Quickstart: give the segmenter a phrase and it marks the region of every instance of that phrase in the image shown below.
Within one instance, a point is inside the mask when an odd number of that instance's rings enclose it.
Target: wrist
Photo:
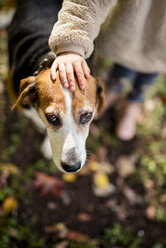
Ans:
[[[72,44],[68,45],[70,44],[67,45],[66,43],[66,45],[58,46],[57,47],[56,55],[58,56],[65,53],[66,55],[67,53],[70,54],[70,53],[79,55],[84,58],[85,57],[84,55],[84,51],[82,47],[80,46],[76,46]]]
[[[69,52],[63,52],[58,54],[58,56],[69,55],[77,55],[81,57],[82,57],[79,53],[71,51],[67,51]]]

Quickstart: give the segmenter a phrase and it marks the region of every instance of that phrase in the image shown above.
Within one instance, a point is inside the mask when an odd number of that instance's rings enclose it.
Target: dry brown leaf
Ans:
[[[156,208],[153,206],[149,206],[146,210],[146,215],[150,220],[151,218],[151,220],[155,218],[156,214]]]
[[[45,231],[48,233],[57,233],[57,236],[62,239],[66,238],[68,235],[68,230],[65,224],[63,223],[55,223],[57,224],[53,224],[49,226],[47,226],[45,227]]]
[[[36,189],[41,188],[41,191],[43,195],[51,194],[56,197],[58,197],[61,193],[62,189],[64,185],[64,182],[60,179],[54,176],[50,176],[46,174],[41,172],[37,172],[36,175],[36,177],[33,183],[33,185]]]
[[[79,221],[84,222],[88,222],[92,220],[91,216],[84,212],[80,212],[82,213],[79,213],[78,218]]]
[[[154,185],[154,181],[150,179],[149,179],[145,181],[144,185],[147,190],[149,190],[153,189]]]
[[[77,231],[72,230],[68,232],[68,238],[73,241],[78,242],[85,242],[90,240],[89,236],[88,236]]]
[[[47,204],[47,208],[51,210],[55,210],[57,207],[56,203],[52,202],[48,202]]]

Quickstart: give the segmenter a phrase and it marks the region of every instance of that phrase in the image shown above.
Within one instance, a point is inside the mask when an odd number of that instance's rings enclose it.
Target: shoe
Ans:
[[[137,123],[140,111],[140,104],[141,103],[128,101],[126,100],[123,104],[123,105],[120,109],[119,113],[116,115],[118,115],[118,119],[116,128],[115,132],[118,138],[125,141],[131,140],[135,136]]]

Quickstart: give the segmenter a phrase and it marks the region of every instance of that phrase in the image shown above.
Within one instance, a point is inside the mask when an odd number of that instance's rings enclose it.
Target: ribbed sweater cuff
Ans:
[[[56,53],[57,56],[62,53],[67,52],[73,52],[77,53],[83,57],[84,59],[85,57],[85,53],[82,47],[77,46],[72,44],[67,44],[65,45],[57,46]]]

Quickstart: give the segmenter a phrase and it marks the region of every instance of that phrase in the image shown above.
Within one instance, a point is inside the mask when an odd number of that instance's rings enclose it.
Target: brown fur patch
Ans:
[[[85,90],[80,90],[78,86],[77,82],[75,82],[76,86],[75,92],[73,93],[72,106],[72,110],[75,121],[79,121],[77,119],[80,114],[81,114],[80,112],[84,107],[89,106],[92,108],[92,112],[93,112],[96,105],[96,85],[95,80],[91,75],[90,78],[86,81]]]
[[[45,109],[49,106],[53,106],[56,111],[60,113],[65,113],[66,105],[65,107],[64,94],[63,89],[60,81],[58,73],[57,74],[57,78],[55,82],[52,81],[50,77],[50,69],[46,69],[48,70],[42,71],[36,78],[37,83],[38,81],[38,107],[42,109],[45,113]]]

